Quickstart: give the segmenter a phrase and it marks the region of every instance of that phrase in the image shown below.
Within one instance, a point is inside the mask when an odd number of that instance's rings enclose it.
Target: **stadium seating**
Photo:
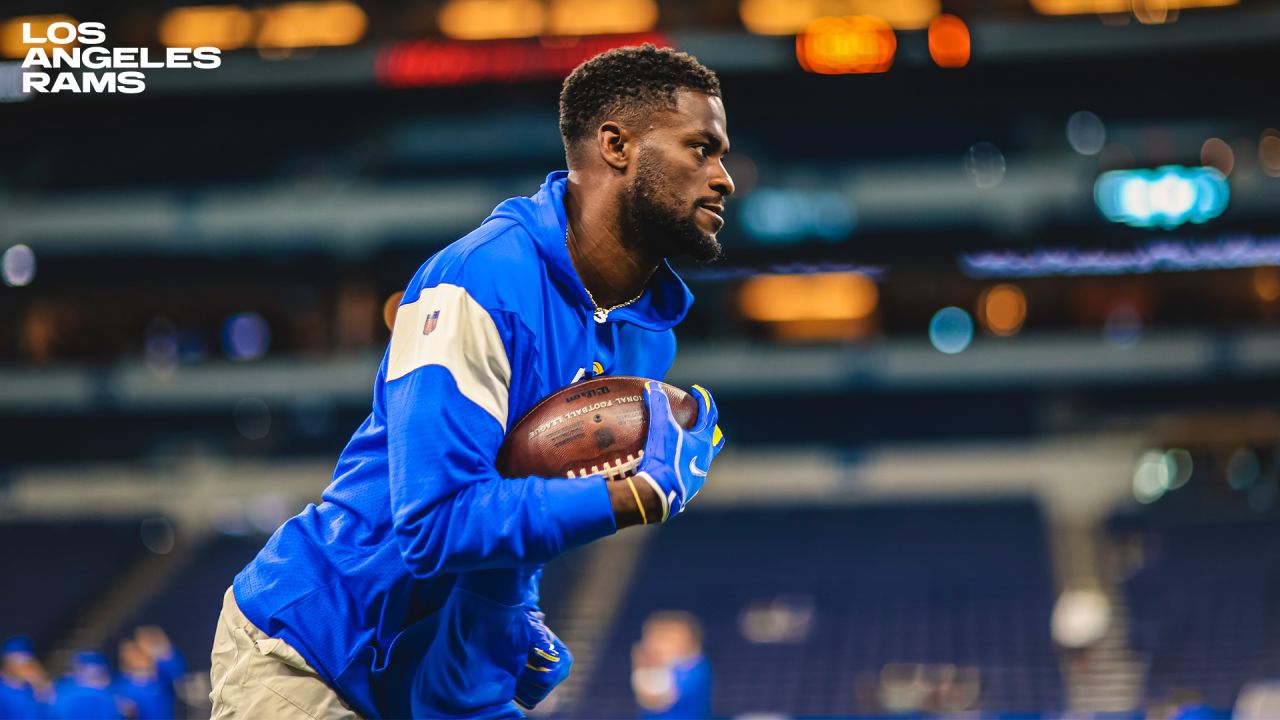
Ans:
[[[987,712],[1049,712],[1063,709],[1064,693],[1049,629],[1053,587],[1043,522],[1035,505],[1019,501],[974,504],[886,506],[831,510],[693,512],[658,530],[637,573],[629,598],[576,713],[581,717],[634,717],[635,707],[629,686],[629,651],[647,614],[662,609],[688,610],[703,621],[706,652],[715,669],[714,713],[720,717],[760,711],[812,716],[876,712],[874,690],[884,666],[891,663],[951,664],[979,669],[981,690],[977,706]],[[743,635],[742,612],[753,604],[779,600],[812,612],[797,634],[774,643],[749,642]]]
[[[215,535],[204,542],[168,581],[120,630],[122,634],[128,634],[138,625],[158,625],[168,633],[175,647],[183,654],[191,671],[208,671],[212,641],[224,594],[237,572],[261,549],[266,538],[259,536],[246,537]]]
[[[0,597],[0,638],[18,634],[30,636],[41,653],[63,638],[81,612],[93,604],[146,550],[142,543],[137,520],[107,521],[78,520],[73,522],[31,521],[0,523],[0,547],[5,548],[2,569],[7,589]]]
[[[1143,549],[1144,566],[1123,585],[1133,618],[1132,646],[1150,659],[1146,698],[1155,701],[1186,693],[1199,695],[1211,708],[1232,708],[1241,687],[1247,680],[1280,677],[1280,623],[1275,609],[1280,606],[1280,525],[1272,518],[1253,518],[1240,521],[1214,521],[1162,518],[1150,514],[1112,519],[1110,529],[1116,537],[1137,537]]]

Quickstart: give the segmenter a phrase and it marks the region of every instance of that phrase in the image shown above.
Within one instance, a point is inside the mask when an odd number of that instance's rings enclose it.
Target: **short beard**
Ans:
[[[639,155],[635,177],[625,190],[622,197],[624,220],[637,240],[649,243],[665,258],[689,256],[700,264],[711,264],[723,258],[723,249],[716,237],[699,227],[696,220],[697,207],[683,215],[676,208],[679,204],[676,194],[667,190],[664,177],[655,152],[642,150]]]

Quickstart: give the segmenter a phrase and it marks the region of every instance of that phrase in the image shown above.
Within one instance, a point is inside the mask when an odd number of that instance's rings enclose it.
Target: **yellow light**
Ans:
[[[739,14],[744,27],[752,33],[768,35],[789,35],[802,33],[809,23],[825,16],[873,15],[880,18],[897,30],[918,30],[926,28],[941,9],[939,0],[742,0],[739,5]]]
[[[449,0],[441,10],[438,17],[439,27],[445,35],[455,39],[474,40],[533,37],[541,34],[546,23],[546,14],[543,4],[537,0]]]
[[[1280,299],[1280,269],[1273,267],[1257,267],[1253,275],[1253,285],[1256,296],[1266,302],[1273,302]]]
[[[226,50],[240,48],[250,43],[253,32],[253,19],[251,14],[241,6],[224,5],[220,6],[195,6],[178,8],[168,11],[160,20],[158,32],[161,43],[169,47],[192,47],[211,46]]]
[[[364,36],[368,22],[366,14],[360,6],[346,0],[329,0],[316,2],[294,2],[258,10],[259,29],[256,42],[260,48],[279,49],[350,45],[360,41]]]
[[[819,3],[812,0],[742,0],[739,6],[739,14],[745,28],[752,33],[767,35],[790,35],[800,33],[808,24],[820,16]]]
[[[553,35],[590,35],[635,33],[649,31],[657,25],[659,10],[655,0],[553,0],[549,10],[549,23],[548,32]]]
[[[809,24],[802,35],[796,37],[797,59],[806,71],[822,74],[850,74],[883,72],[891,68],[896,50],[896,37],[891,27],[881,19],[873,16],[854,16],[841,18],[831,17],[818,19]]]
[[[969,62],[971,49],[970,34],[966,24],[959,18],[953,15],[939,15],[928,25],[928,46],[930,54],[938,66],[946,68],[964,67]]]
[[[1142,17],[1152,20],[1160,14],[1154,12],[1157,6],[1165,14],[1183,9],[1211,7],[1223,7],[1238,4],[1239,0],[1161,0],[1157,3],[1151,2],[1143,3],[1132,0],[1031,0],[1031,5],[1036,12],[1047,15],[1105,14],[1129,13],[1135,11],[1142,14]]]
[[[845,272],[802,275],[764,275],[751,278],[744,283],[739,293],[739,304],[743,315],[749,319],[762,322],[779,322],[813,320],[839,320],[846,321],[864,319],[873,313],[878,303],[878,290],[873,280],[859,273]]]
[[[939,0],[853,0],[848,11],[840,14],[859,15],[873,15],[879,17],[896,30],[921,30],[929,27],[931,22],[941,11]]]
[[[63,22],[75,25],[77,20],[69,16],[61,14],[16,17],[6,21],[0,27],[0,53],[9,58],[24,58],[31,48],[53,45],[46,40],[28,44],[23,41],[23,24],[29,24],[31,38],[45,38],[49,27],[55,23]],[[60,47],[70,48],[75,46],[74,42]]]
[[[1000,284],[984,290],[979,299],[979,316],[989,331],[998,336],[1010,336],[1016,334],[1022,327],[1026,319],[1027,307],[1025,296],[1021,289],[1011,284]]]

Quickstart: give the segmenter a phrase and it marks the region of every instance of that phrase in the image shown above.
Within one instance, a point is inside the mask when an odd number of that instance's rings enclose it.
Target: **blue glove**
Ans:
[[[574,658],[568,649],[544,623],[545,616],[542,612],[526,610],[526,615],[530,629],[531,645],[526,664],[517,677],[515,700],[521,707],[531,710],[548,696],[553,689],[569,676]]]
[[[699,413],[693,428],[685,431],[672,415],[669,401],[665,393],[650,381],[645,383],[645,396],[649,414],[649,429],[643,457],[637,468],[637,478],[648,483],[661,499],[662,518],[643,517],[644,523],[663,522],[680,513],[703,486],[711,463],[724,445],[725,439],[718,426],[718,411],[710,393],[700,386],[694,385],[693,390],[699,401]]]

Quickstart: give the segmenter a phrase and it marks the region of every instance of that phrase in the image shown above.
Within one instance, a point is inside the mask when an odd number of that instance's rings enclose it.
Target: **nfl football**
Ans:
[[[648,432],[648,410],[644,398],[644,378],[620,376],[602,376],[569,386],[543,399],[523,416],[509,432],[499,453],[497,466],[503,477],[578,477],[600,473],[610,480],[619,480],[633,474],[641,459]],[[697,419],[699,404],[695,397],[676,387],[653,380],[667,394],[675,419],[686,429],[691,428]]]

